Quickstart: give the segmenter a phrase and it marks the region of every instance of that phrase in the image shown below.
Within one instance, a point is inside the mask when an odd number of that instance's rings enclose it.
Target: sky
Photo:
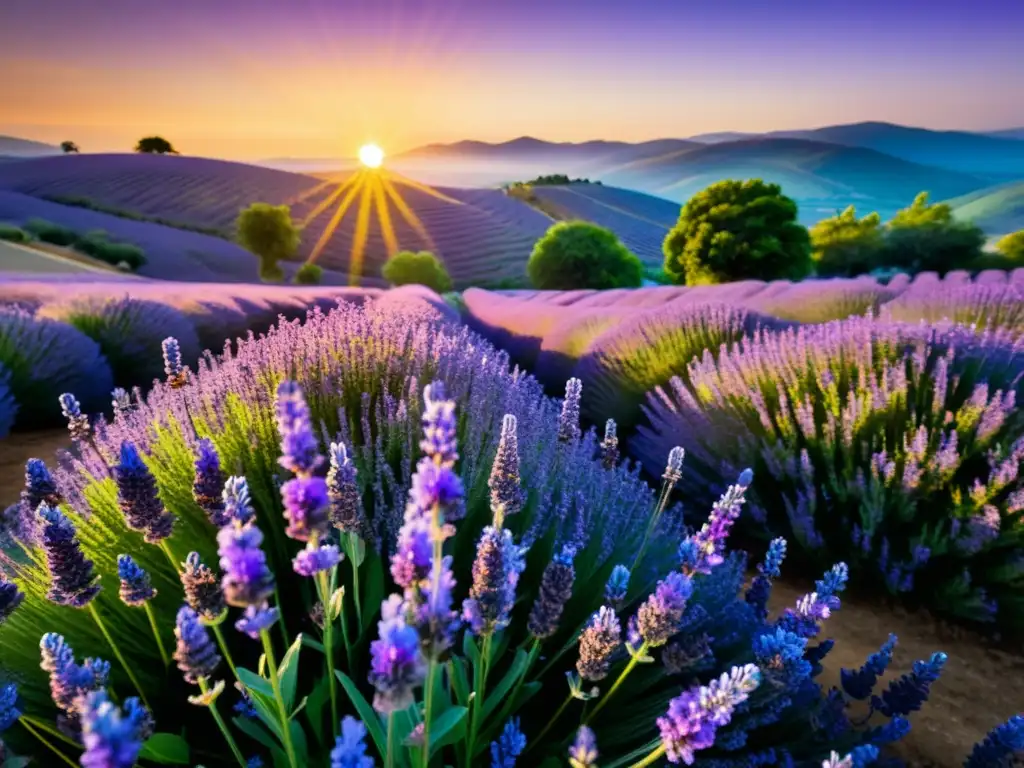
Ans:
[[[473,139],[502,142],[525,134],[555,141],[602,139],[637,141],[727,130],[754,132],[876,120],[943,129],[990,130],[1024,126],[1024,2],[1015,0],[468,0],[0,0],[0,134],[57,143],[69,138],[86,151],[129,151],[142,135],[163,134],[184,154],[239,159],[352,157],[363,143],[376,142],[391,155],[426,143]]]

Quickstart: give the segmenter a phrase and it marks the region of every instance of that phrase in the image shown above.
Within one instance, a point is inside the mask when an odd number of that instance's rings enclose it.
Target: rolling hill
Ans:
[[[305,228],[300,257],[306,258],[329,225],[340,200],[336,193],[345,175],[329,180],[237,163],[189,157],[145,155],[85,155],[38,159],[0,165],[0,190],[38,198],[83,198],[107,208],[170,220],[180,224],[230,232],[240,209],[254,202],[292,205],[293,217],[300,221],[312,216]],[[379,284],[380,268],[390,251],[381,220],[389,221],[397,249],[431,249],[444,260],[457,286],[469,283],[485,284],[524,277],[526,261],[536,240],[551,223],[547,217],[496,189],[430,189],[395,176],[392,185],[420,226],[410,224],[393,198],[381,203],[373,194],[355,198],[316,260],[323,268],[347,274],[357,230],[365,226],[366,240],[360,272],[363,284]],[[63,218],[82,214],[105,215],[67,206],[55,206],[44,216],[60,223]],[[126,224],[149,227],[157,226],[104,216]]]
[[[988,235],[997,236],[1024,229],[1024,182],[1016,182],[982,190],[947,201],[953,208],[954,215],[958,218],[972,221],[982,228]]]
[[[0,136],[0,156],[15,158],[48,156],[61,154],[60,147],[36,141],[7,136]]]

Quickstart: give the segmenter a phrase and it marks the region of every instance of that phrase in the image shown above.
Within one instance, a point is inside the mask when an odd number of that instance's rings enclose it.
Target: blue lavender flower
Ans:
[[[57,720],[58,729],[65,735],[78,741],[80,735],[80,697],[88,692],[105,688],[108,682],[110,666],[107,662],[97,659],[88,658],[80,665],[76,663],[73,651],[61,635],[49,633],[40,638],[41,669],[49,672],[51,698],[60,711]]]
[[[605,597],[606,603],[612,607],[615,611],[619,611],[623,606],[627,595],[631,575],[630,569],[623,565],[619,564],[614,567],[605,585]]]
[[[744,598],[763,622],[768,616],[767,605],[770,597],[772,580],[779,577],[781,570],[781,566],[786,554],[787,543],[784,538],[775,538],[770,544],[763,562],[758,567],[759,573],[753,580]]]
[[[574,547],[566,545],[561,552],[554,556],[543,572],[540,588],[528,619],[528,629],[537,639],[544,639],[553,635],[558,630],[558,623],[565,605],[571,596],[575,577],[573,562],[576,553]]]
[[[580,438],[581,433],[579,424],[582,383],[578,378],[570,378],[566,384],[565,395],[560,416],[557,438],[562,443],[574,442]]]
[[[262,758],[258,755],[251,757],[247,759],[245,768],[265,768],[265,764]]]
[[[308,476],[323,463],[323,458],[319,453],[319,446],[313,431],[310,413],[301,389],[297,383],[292,381],[284,381],[278,386],[275,402],[275,407],[278,431],[281,438],[282,456],[278,459],[281,466],[298,475]]]
[[[80,759],[82,768],[132,768],[135,764],[142,747],[144,728],[143,720],[139,713],[143,709],[136,700],[126,700],[125,706],[128,711],[128,701],[134,701],[128,713],[124,714],[109,700],[105,691],[99,690],[91,692],[85,696],[81,706],[82,714],[82,742],[85,750]]]
[[[420,443],[420,448],[434,463],[447,468],[453,467],[458,458],[456,438],[457,421],[455,415],[455,402],[447,399],[443,382],[436,381],[424,388],[424,410],[422,416],[424,436]]]
[[[492,761],[491,768],[515,768],[517,758],[526,749],[527,741],[519,726],[519,718],[511,718],[504,727],[497,741],[491,742],[490,749]]]
[[[258,713],[246,688],[240,682],[236,682],[235,687],[239,692],[239,699],[233,706],[233,711],[241,717],[245,719],[257,719]]]
[[[161,343],[164,362],[164,368],[168,384],[173,388],[177,389],[183,387],[187,382],[188,374],[182,363],[182,359],[180,345],[177,339],[173,337],[167,337]]]
[[[177,643],[173,657],[187,682],[198,685],[200,679],[210,677],[222,661],[215,644],[211,640],[205,627],[200,623],[198,614],[190,607],[186,605],[179,609],[176,619],[175,635]]]
[[[44,503],[55,508],[64,501],[51,474],[43,461],[35,458],[30,458],[25,465],[25,485],[20,495],[19,509],[18,536],[30,544],[38,544],[39,522],[37,511],[40,504]]]
[[[119,463],[112,468],[118,491],[118,503],[130,528],[143,533],[147,542],[157,544],[170,536],[173,530],[175,519],[165,508],[159,497],[155,479],[141,458],[134,443],[127,440],[121,443]]]
[[[683,571],[689,575],[697,573],[709,574],[713,568],[724,562],[724,546],[733,524],[739,516],[741,508],[745,501],[745,492],[752,480],[752,473],[745,469],[737,483],[729,487],[719,500],[715,502],[707,521],[697,533],[686,538],[680,546],[679,557]]]
[[[415,629],[407,625],[403,617],[404,609],[401,598],[397,595],[392,595],[382,604],[380,621],[378,625],[379,638],[371,643],[371,669],[368,676],[369,681],[376,690],[373,705],[377,711],[387,714],[404,709],[414,702],[413,690],[422,684],[426,671],[426,666],[420,648],[420,638]]]
[[[520,484],[520,465],[517,435],[517,418],[507,413],[503,418],[499,443],[488,481],[490,492],[490,501],[492,510],[501,510],[503,517],[514,515],[521,511],[525,495]]]
[[[816,581],[816,591],[802,596],[798,601],[794,609],[787,609],[777,622],[778,626],[804,637],[811,638],[817,636],[822,622],[830,616],[832,611],[837,610],[840,605],[838,595],[845,587],[848,580],[848,569],[845,563],[838,563],[824,575],[823,579]]]
[[[887,716],[907,715],[920,709],[930,693],[930,685],[938,679],[947,660],[946,654],[937,651],[927,661],[919,660],[914,663],[912,672],[892,681],[880,697],[872,697],[872,707]]]
[[[341,723],[341,733],[336,739],[335,745],[330,754],[330,768],[373,768],[374,760],[366,755],[366,746],[365,742],[367,731],[362,722],[350,716],[346,716]]]
[[[262,532],[252,522],[245,525],[234,523],[221,529],[217,536],[220,565],[223,572],[222,585],[225,600],[230,605],[242,607],[262,604],[275,592],[275,578],[266,563],[266,557],[260,547],[263,540]]]
[[[311,577],[320,572],[327,571],[339,564],[342,558],[339,548],[334,545],[325,544],[313,548],[310,543],[296,555],[293,561],[293,569],[299,576]]]
[[[358,486],[356,468],[349,455],[344,443],[330,443],[329,449],[330,467],[327,476],[328,495],[330,502],[329,516],[331,524],[340,531],[357,535],[365,541],[374,541],[373,528],[366,516]]]
[[[18,588],[14,582],[7,579],[6,575],[0,570],[0,627],[8,619],[21,604],[24,600],[25,596]]]
[[[75,527],[61,511],[45,504],[40,505],[38,513],[43,521],[42,542],[52,580],[47,596],[53,603],[79,608],[85,607],[97,596],[101,588],[93,571],[93,562],[85,557],[75,534]]]
[[[510,530],[487,526],[483,531],[478,543],[477,554],[472,567],[473,581],[469,598],[463,602],[463,615],[473,633],[479,635],[486,635],[502,629],[508,625],[520,574],[525,566],[522,549],[515,544]]]
[[[232,476],[225,479],[222,496],[224,508],[224,515],[226,519],[244,525],[255,518],[255,512],[252,505],[246,478],[241,476]]]
[[[324,478],[312,476],[298,476],[284,483],[281,488],[281,494],[285,516],[288,522],[286,534],[290,537],[300,541],[309,541],[314,534],[321,536],[327,533],[329,526],[329,500],[327,484]]]
[[[988,733],[984,740],[977,743],[964,764],[964,768],[993,768],[1012,765],[1012,759],[1024,749],[1024,715],[1015,715],[1006,722],[998,726]]]
[[[651,647],[658,647],[665,644],[679,629],[687,601],[691,595],[693,588],[691,580],[680,572],[672,572],[659,582],[655,590],[639,608],[636,615],[637,628],[644,643]]]
[[[18,691],[16,685],[12,684],[7,684],[0,687],[0,733],[4,732],[20,719],[22,712],[17,708],[18,700]]]
[[[571,768],[596,768],[596,762],[599,756],[595,734],[588,726],[581,726],[578,730],[574,741],[569,750],[569,762]]]
[[[226,606],[221,581],[211,569],[203,564],[198,552],[191,552],[187,557],[180,576],[186,602],[204,621],[212,622],[218,619],[225,612]]]
[[[863,738],[870,744],[881,746],[895,743],[903,739],[911,731],[911,725],[908,719],[900,716],[894,716],[887,722],[877,727],[869,729],[863,734]]]
[[[81,412],[81,405],[72,393],[63,393],[58,398],[63,416],[67,421],[67,425],[70,436],[73,441],[82,441],[90,439],[91,430],[88,417]]]
[[[221,468],[219,456],[211,440],[204,438],[198,442],[198,456],[195,461],[195,475],[193,485],[193,497],[197,504],[206,514],[212,525],[219,529],[228,523],[231,518],[226,514],[223,496],[225,479]]]
[[[863,666],[856,670],[841,669],[841,685],[846,694],[857,700],[865,700],[869,698],[878,680],[885,672],[892,660],[894,648],[897,642],[896,634],[890,634],[887,640],[878,651],[870,655]]]
[[[274,625],[279,618],[279,608],[270,606],[265,602],[258,605],[251,605],[247,606],[241,618],[236,621],[234,627],[239,631],[253,639],[259,639],[260,635]]]
[[[617,426],[614,419],[608,419],[606,423],[604,437],[601,443],[601,451],[602,465],[604,469],[609,470],[613,469],[617,463],[619,457],[617,433]]]
[[[437,658],[453,645],[455,635],[461,623],[460,617],[452,608],[456,583],[452,570],[452,556],[445,556],[439,565],[438,572],[420,586],[414,602],[411,589],[406,591],[409,611],[412,625],[419,631],[424,652],[431,658]]]
[[[120,582],[120,588],[119,593],[122,600],[125,604],[134,607],[142,607],[150,600],[156,596],[157,592],[152,586],[149,574],[137,564],[130,555],[123,554],[118,556],[118,571]]]
[[[799,687],[800,683],[811,676],[812,665],[804,658],[807,640],[800,636],[782,629],[777,629],[773,632],[767,632],[756,637],[753,644],[754,657],[770,682],[778,687],[796,691]]]
[[[593,616],[579,638],[579,658],[576,665],[577,671],[581,678],[593,682],[600,681],[608,675],[613,657],[622,645],[622,635],[621,624],[614,610],[607,606],[602,606]]]
[[[849,753],[848,757],[851,763],[851,768],[867,768],[877,760],[880,752],[877,746],[870,744],[864,744],[856,747]]]

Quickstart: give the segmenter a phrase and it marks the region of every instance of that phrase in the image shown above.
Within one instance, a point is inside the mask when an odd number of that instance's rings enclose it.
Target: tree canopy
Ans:
[[[240,244],[260,259],[260,275],[263,280],[278,282],[283,279],[283,273],[278,265],[279,260],[289,260],[293,258],[301,241],[301,233],[299,228],[292,220],[289,207],[285,205],[274,206],[266,203],[253,203],[247,208],[241,211],[236,222],[237,239]]]
[[[158,136],[140,138],[134,150],[139,153],[160,154],[178,154],[170,142],[163,138]]]
[[[950,206],[943,203],[929,203],[929,193],[921,191],[909,207],[898,211],[886,228],[885,265],[913,272],[929,270],[944,273],[952,269],[965,268],[982,256],[985,239],[984,232],[974,224],[955,220]]]
[[[72,141],[63,141],[60,145],[62,152],[66,154],[71,153],[79,153],[80,149],[76,143]]]
[[[879,214],[874,212],[858,219],[855,207],[851,205],[833,217],[820,221],[810,229],[812,256],[817,273],[823,276],[853,276],[869,272],[878,266],[884,245],[884,233]]]
[[[642,284],[642,263],[610,230],[588,222],[573,221],[556,223],[537,241],[527,264],[527,273],[533,286],[542,290],[602,289],[638,287]]]
[[[303,263],[296,272],[294,279],[295,283],[301,285],[318,285],[322,282],[323,269],[318,265],[314,263]]]
[[[425,286],[439,293],[451,290],[452,284],[449,274],[442,263],[433,253],[426,251],[417,252],[401,251],[391,256],[382,267],[382,276],[394,286],[417,284]]]
[[[783,195],[779,186],[755,179],[745,181],[727,180],[715,183],[693,197],[683,206],[679,220],[664,241],[664,270],[676,283],[709,284],[745,279],[801,279],[811,271],[810,237],[806,228],[797,222],[797,205],[793,200]]]
[[[996,244],[996,250],[1011,262],[1019,262],[1024,263],[1024,229],[1012,233],[1007,235],[1000,239]]]

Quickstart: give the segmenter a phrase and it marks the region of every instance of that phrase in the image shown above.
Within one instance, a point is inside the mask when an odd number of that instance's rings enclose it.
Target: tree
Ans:
[[[76,143],[72,141],[63,141],[60,145],[62,152],[66,154],[71,153],[79,153],[80,149]]]
[[[642,282],[642,263],[610,230],[588,222],[572,221],[556,223],[537,241],[527,264],[527,274],[534,287],[544,290],[600,289],[639,287]]]
[[[438,258],[432,252],[424,251],[416,253],[409,251],[401,251],[391,256],[381,268],[382,276],[394,286],[413,284],[423,285],[439,293],[450,291],[452,284],[449,274]]]
[[[727,180],[713,184],[693,197],[683,206],[678,223],[668,234],[663,245],[665,271],[676,283],[709,284],[745,279],[802,279],[811,271],[810,240],[807,229],[797,222],[797,205],[793,200],[783,195],[779,186],[754,179],[745,181]]]
[[[909,207],[898,211],[886,227],[884,257],[886,266],[894,267],[913,272],[929,270],[944,273],[952,269],[967,268],[977,259],[982,256],[985,237],[981,229],[970,223],[959,222],[954,219],[951,206],[941,203],[929,203],[928,192],[921,192]]]
[[[813,259],[818,274],[824,276],[853,276],[869,272],[878,266],[883,252],[884,240],[879,213],[871,213],[858,220],[855,207],[851,205],[835,216],[818,222],[810,231]]]
[[[297,271],[294,278],[294,283],[302,285],[318,285],[321,283],[323,271],[321,267],[314,263],[304,263]]]
[[[301,235],[300,228],[292,221],[289,205],[274,206],[266,203],[253,203],[239,214],[236,224],[238,242],[260,259],[260,278],[269,282],[280,282],[284,276],[277,262],[283,260],[289,260],[293,258],[300,243]]]
[[[162,154],[178,154],[170,142],[163,138],[158,136],[140,138],[134,150],[139,153]]]
[[[1005,257],[1008,261],[1016,263],[1024,263],[1024,229],[1007,235],[1000,239],[996,244],[996,250]]]

